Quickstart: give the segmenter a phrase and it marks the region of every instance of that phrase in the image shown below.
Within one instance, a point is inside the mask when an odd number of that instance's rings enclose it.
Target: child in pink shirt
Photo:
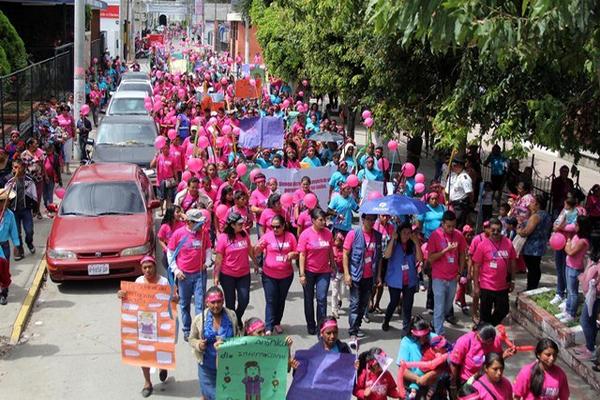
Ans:
[[[332,279],[331,283],[332,291],[331,299],[332,311],[333,316],[338,318],[339,310],[341,306],[344,287],[343,280],[343,251],[344,237],[342,233],[337,233],[334,239],[333,256],[336,270],[332,272]]]
[[[473,382],[472,386],[477,390],[480,400],[513,400],[513,393],[512,386],[509,380],[503,376],[505,364],[501,355],[497,353],[491,353],[486,356],[486,359],[482,369],[483,374]]]

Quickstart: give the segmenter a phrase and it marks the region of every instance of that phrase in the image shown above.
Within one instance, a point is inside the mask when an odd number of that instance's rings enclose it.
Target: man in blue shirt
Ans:
[[[345,236],[346,233],[352,229],[352,211],[358,209],[358,206],[353,196],[351,196],[352,192],[352,188],[345,183],[341,186],[340,195],[334,195],[328,206],[328,214],[333,216],[333,234],[340,232]]]
[[[17,247],[20,246],[20,242],[15,218],[13,213],[6,205],[7,200],[11,200],[16,197],[16,193],[3,188],[0,191],[0,208],[3,212],[0,221],[0,305],[7,305],[7,300],[9,287],[11,283],[11,278],[9,266],[10,250],[9,240],[13,241],[13,246]]]

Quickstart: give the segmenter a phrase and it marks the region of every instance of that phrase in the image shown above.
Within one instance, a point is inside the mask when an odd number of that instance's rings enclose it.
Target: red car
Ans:
[[[152,186],[144,172],[137,165],[122,163],[99,163],[80,167],[73,176],[67,188],[47,240],[46,258],[51,281],[80,280],[133,277],[142,275],[139,263],[143,256],[154,253],[155,240],[152,210],[161,204],[154,198]]]

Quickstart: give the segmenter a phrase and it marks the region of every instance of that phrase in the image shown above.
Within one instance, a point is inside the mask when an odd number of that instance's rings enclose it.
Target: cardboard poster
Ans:
[[[285,398],[287,387],[287,376],[289,352],[288,347],[285,342],[285,336],[246,336],[231,338],[219,347],[218,352],[216,389],[217,389],[216,400],[280,400]]]
[[[235,88],[234,86],[235,94],[235,98],[260,98],[262,91],[262,81],[259,79],[255,79],[256,85],[251,87],[249,79],[240,79],[235,82]]]
[[[122,300],[121,309],[121,351],[123,363],[136,366],[153,367],[161,369],[175,369],[175,349],[177,326],[176,303],[172,303],[171,308],[173,319],[169,317],[169,305],[170,287],[166,285],[148,284],[141,284],[122,280],[120,289],[126,292],[126,297]]]

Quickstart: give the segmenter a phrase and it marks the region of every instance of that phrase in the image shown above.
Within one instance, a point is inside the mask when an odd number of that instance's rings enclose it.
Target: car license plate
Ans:
[[[105,275],[109,274],[109,264],[89,264],[88,267],[88,275]]]

